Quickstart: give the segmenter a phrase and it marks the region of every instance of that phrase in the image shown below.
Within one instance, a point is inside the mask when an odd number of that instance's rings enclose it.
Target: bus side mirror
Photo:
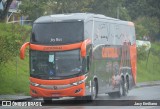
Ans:
[[[91,57],[87,56],[87,71],[89,71],[90,67],[90,58]]]
[[[82,58],[82,67],[83,71],[82,69],[83,72],[88,72],[89,70],[90,64],[90,60],[89,56]]]
[[[30,45],[30,44],[31,43],[28,42],[24,43],[20,49],[20,58],[23,59],[24,59],[25,55],[25,51],[26,47]]]
[[[81,57],[86,57],[86,50],[87,44],[88,46],[91,42],[91,40],[90,39],[87,39],[82,43],[81,48]]]
[[[87,62],[85,57],[83,58],[82,59],[82,72],[87,72]]]

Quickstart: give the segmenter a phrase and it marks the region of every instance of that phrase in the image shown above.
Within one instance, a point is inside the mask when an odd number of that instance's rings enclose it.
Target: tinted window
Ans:
[[[54,79],[58,78],[59,79],[73,77],[77,75],[77,76],[81,74],[82,72],[82,61],[80,57],[80,50],[78,49],[76,50],[69,51],[57,52],[47,52],[35,51],[31,50],[30,53],[31,57],[30,62],[30,73],[32,77],[34,77],[44,79],[48,79],[52,78]]]
[[[50,45],[54,44],[52,45],[61,44],[67,44],[79,42],[83,40],[83,35],[84,37],[83,32],[84,34],[83,26],[83,22],[81,21],[77,21],[73,22],[60,22],[44,23],[36,23],[33,25],[32,34],[31,43],[42,44]]]

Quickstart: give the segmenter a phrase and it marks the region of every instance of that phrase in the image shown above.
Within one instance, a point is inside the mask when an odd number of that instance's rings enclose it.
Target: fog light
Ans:
[[[82,89],[78,89],[74,92],[76,93],[79,93]]]

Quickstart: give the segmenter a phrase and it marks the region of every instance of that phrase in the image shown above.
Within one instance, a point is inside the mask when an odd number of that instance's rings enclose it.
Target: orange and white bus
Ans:
[[[30,93],[32,97],[43,97],[45,101],[47,99],[52,100],[52,98],[71,97],[82,97],[86,96],[93,101],[99,93],[106,93],[110,96],[123,96],[127,95],[129,89],[136,85],[136,45],[135,28],[133,23],[129,21],[124,21],[104,16],[99,14],[81,13],[73,13],[71,14],[59,14],[47,16],[43,16],[37,19],[34,23],[32,29],[32,34],[30,38],[30,42],[23,44],[20,50],[20,55],[21,59],[24,59],[26,46],[29,46],[30,70]]]

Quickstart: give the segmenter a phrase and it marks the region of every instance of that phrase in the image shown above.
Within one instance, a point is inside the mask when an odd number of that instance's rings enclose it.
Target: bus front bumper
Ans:
[[[56,86],[52,86],[53,88],[48,89],[36,86],[30,85],[30,93],[32,97],[53,97],[51,98],[58,97],[72,97],[85,96],[85,83],[80,83],[82,84],[77,85],[62,89],[55,89],[57,88]]]

